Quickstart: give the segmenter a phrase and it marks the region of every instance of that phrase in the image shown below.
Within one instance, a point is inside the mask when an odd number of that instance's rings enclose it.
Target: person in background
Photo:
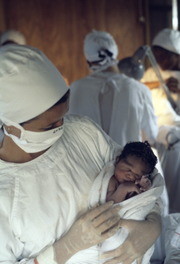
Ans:
[[[113,37],[108,33],[94,30],[87,34],[84,41],[84,54],[91,73],[86,77],[72,83],[70,87],[71,92],[69,112],[71,114],[76,114],[89,117],[102,127],[102,128],[111,138],[122,146],[123,146],[130,141],[142,141],[142,134],[152,145],[156,138],[158,129],[151,98],[151,94],[147,87],[139,82],[120,73],[117,66],[118,47]]]
[[[160,72],[167,86],[172,93],[171,94],[177,105],[180,109],[180,31],[169,29],[167,28],[160,31],[155,37],[152,42],[152,50],[155,57],[160,68]],[[160,85],[159,81],[152,67],[148,68],[143,77],[142,82],[151,88],[158,88]],[[166,97],[166,95],[157,91],[161,89],[153,89],[155,96],[161,98]],[[161,113],[161,117],[162,115],[164,113]],[[173,120],[173,115],[172,118]]]
[[[78,251],[102,242],[107,238],[113,235],[120,226],[129,229],[129,235],[123,245],[114,250],[107,253],[107,257],[113,258],[112,263],[124,262],[124,264],[131,263],[135,259],[140,258],[159,236],[161,227],[160,210],[158,205],[154,206],[153,211],[142,221],[120,219],[117,211],[121,208],[114,208],[112,201],[88,210],[88,196],[94,180],[105,164],[110,161],[121,152],[121,147],[113,141],[94,123],[87,118],[71,116],[64,117],[68,110],[69,98],[69,90],[60,73],[42,52],[35,48],[22,45],[6,45],[0,49],[0,119],[4,135],[0,148],[0,233],[1,237],[0,244],[0,263],[8,263],[49,264],[66,263],[68,259]]]
[[[159,154],[166,182],[169,199],[170,214],[180,212],[180,205],[179,201],[180,197],[179,193],[180,185],[179,177],[180,165],[180,117],[179,113],[180,105],[180,56],[180,31],[169,29],[162,29],[155,37],[152,43],[152,50],[160,67],[160,72],[167,86],[171,92],[171,95],[176,105],[176,108],[173,107],[170,101],[169,101],[165,92],[162,88],[154,71],[153,68],[149,68],[145,73],[141,81],[151,88],[154,109],[158,118],[157,120],[159,129],[156,146]]]
[[[177,102],[180,107],[180,31],[169,29],[164,29],[158,33],[155,37],[152,44],[152,50],[157,61],[162,71],[162,75],[164,73],[165,75],[164,79],[165,77],[166,84],[170,91],[175,94],[174,98]],[[169,78],[168,76],[169,73]]]
[[[16,30],[9,30],[2,32],[0,36],[0,46],[3,46],[9,44],[13,44],[26,45],[26,40],[24,35],[20,32]]]

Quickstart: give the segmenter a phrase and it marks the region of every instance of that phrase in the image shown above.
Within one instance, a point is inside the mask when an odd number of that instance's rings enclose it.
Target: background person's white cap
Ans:
[[[112,53],[112,58],[115,59],[117,58],[118,52],[118,48],[116,43],[114,39],[110,34],[106,32],[93,30],[93,31],[87,34],[84,40],[84,54],[87,60],[87,61],[92,62],[97,61],[101,59],[101,57],[99,57],[99,52],[102,50],[107,50]]]
[[[26,44],[26,40],[24,36],[21,32],[14,30],[6,30],[8,31],[4,31],[0,36],[0,45],[2,45],[7,42],[10,41],[16,42],[15,43],[20,45],[24,45]]]
[[[158,33],[155,37],[152,43],[152,45],[160,46],[161,47],[169,51],[176,53],[180,55],[180,31],[169,29],[164,29]]]
[[[0,48],[0,120],[3,120],[3,117],[17,123],[21,123],[29,120],[39,115],[51,107],[61,99],[68,90],[68,88],[64,80],[59,72],[46,56],[39,50],[32,47],[20,45],[5,45]]]

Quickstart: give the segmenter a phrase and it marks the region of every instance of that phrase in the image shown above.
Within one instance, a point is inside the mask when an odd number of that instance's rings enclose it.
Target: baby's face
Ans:
[[[138,158],[133,156],[129,156],[125,159],[123,159],[119,161],[115,168],[114,176],[118,181],[119,183],[128,182],[126,181],[135,182],[141,179],[142,176],[148,174],[148,169],[144,162]]]

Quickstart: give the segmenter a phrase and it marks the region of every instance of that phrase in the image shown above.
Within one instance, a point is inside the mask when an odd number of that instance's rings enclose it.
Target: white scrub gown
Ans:
[[[158,239],[155,246],[155,250],[150,263],[153,264],[179,264],[180,262],[180,238],[179,240],[180,232],[180,213],[176,213],[174,214],[170,214],[165,217],[162,218],[162,231],[161,235]]]
[[[162,157],[162,168],[164,172],[165,179],[169,198],[169,212],[172,213],[180,213],[180,141],[178,142],[168,149],[166,148],[162,145],[160,145],[159,152]]]
[[[122,74],[110,72],[98,72],[100,73],[95,73],[73,83],[70,88],[71,90],[69,113],[88,116],[102,127],[105,132],[114,140],[122,146],[123,146],[130,141],[137,141],[142,139],[141,132],[143,133],[150,143],[153,143],[157,135],[157,130],[158,130],[155,116],[152,104],[151,94],[147,87],[137,81]]]
[[[158,151],[160,158],[162,161],[162,167],[166,183],[169,199],[169,213],[175,213],[180,212],[180,169],[180,142],[178,142],[171,148],[167,148],[167,145],[157,144]],[[166,137],[166,129],[169,130],[169,126],[180,127],[180,116],[176,113],[167,99],[165,93],[162,88],[152,89],[152,94],[153,104],[155,111],[156,116],[157,115],[158,119],[159,133],[158,138],[158,142],[162,143]],[[153,81],[157,81],[157,78],[152,68],[150,68],[145,74],[143,78],[143,82]],[[165,80],[170,77],[175,77],[180,81],[180,72],[168,71],[161,71],[162,76]],[[180,95],[172,95],[177,104],[180,105]]]
[[[23,263],[33,263],[33,258],[37,256],[44,248],[51,245],[67,231],[75,220],[77,216],[87,210],[89,193],[94,180],[106,163],[115,158],[121,148],[116,144],[95,125],[87,119],[74,117],[70,116],[65,118],[63,135],[55,144],[42,155],[31,161],[22,164],[6,162],[0,160],[0,263],[4,264]]]

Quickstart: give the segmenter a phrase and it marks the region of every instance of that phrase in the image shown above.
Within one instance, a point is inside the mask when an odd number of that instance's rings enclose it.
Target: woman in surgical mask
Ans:
[[[41,51],[32,47],[16,45],[7,45],[0,49],[0,118],[4,135],[0,150],[0,232],[1,236],[0,245],[0,263],[55,264],[66,263],[71,256],[81,250],[102,242],[116,232],[119,227],[126,227],[129,231],[129,237],[122,246],[106,254],[105,258],[111,258],[106,263],[120,263],[128,264],[141,257],[154,242],[160,233],[160,226],[159,205],[155,207],[152,213],[148,215],[144,221],[125,220],[120,218],[118,212],[120,208],[114,207],[112,201],[88,210],[89,192],[96,177],[106,163],[114,159],[121,150],[120,146],[113,142],[95,123],[84,117],[70,116],[64,117],[68,109],[69,90],[59,72]]]
[[[34,118],[26,122],[19,124],[12,122],[5,118],[2,119],[6,125],[3,126],[3,129],[6,136],[4,139],[2,148],[0,149],[1,157],[8,156],[9,161],[18,162],[25,162],[35,158],[41,154],[57,141],[61,137],[63,133],[63,117],[68,109],[69,89],[62,98],[52,107],[45,112]],[[23,150],[25,155],[22,160],[19,159],[19,155],[17,155],[17,150]],[[16,148],[19,147],[15,152],[15,156],[13,156],[14,152],[12,151],[13,145],[8,143],[10,140]],[[8,148],[9,145],[11,145],[11,149]],[[8,150],[10,155],[7,154]]]

